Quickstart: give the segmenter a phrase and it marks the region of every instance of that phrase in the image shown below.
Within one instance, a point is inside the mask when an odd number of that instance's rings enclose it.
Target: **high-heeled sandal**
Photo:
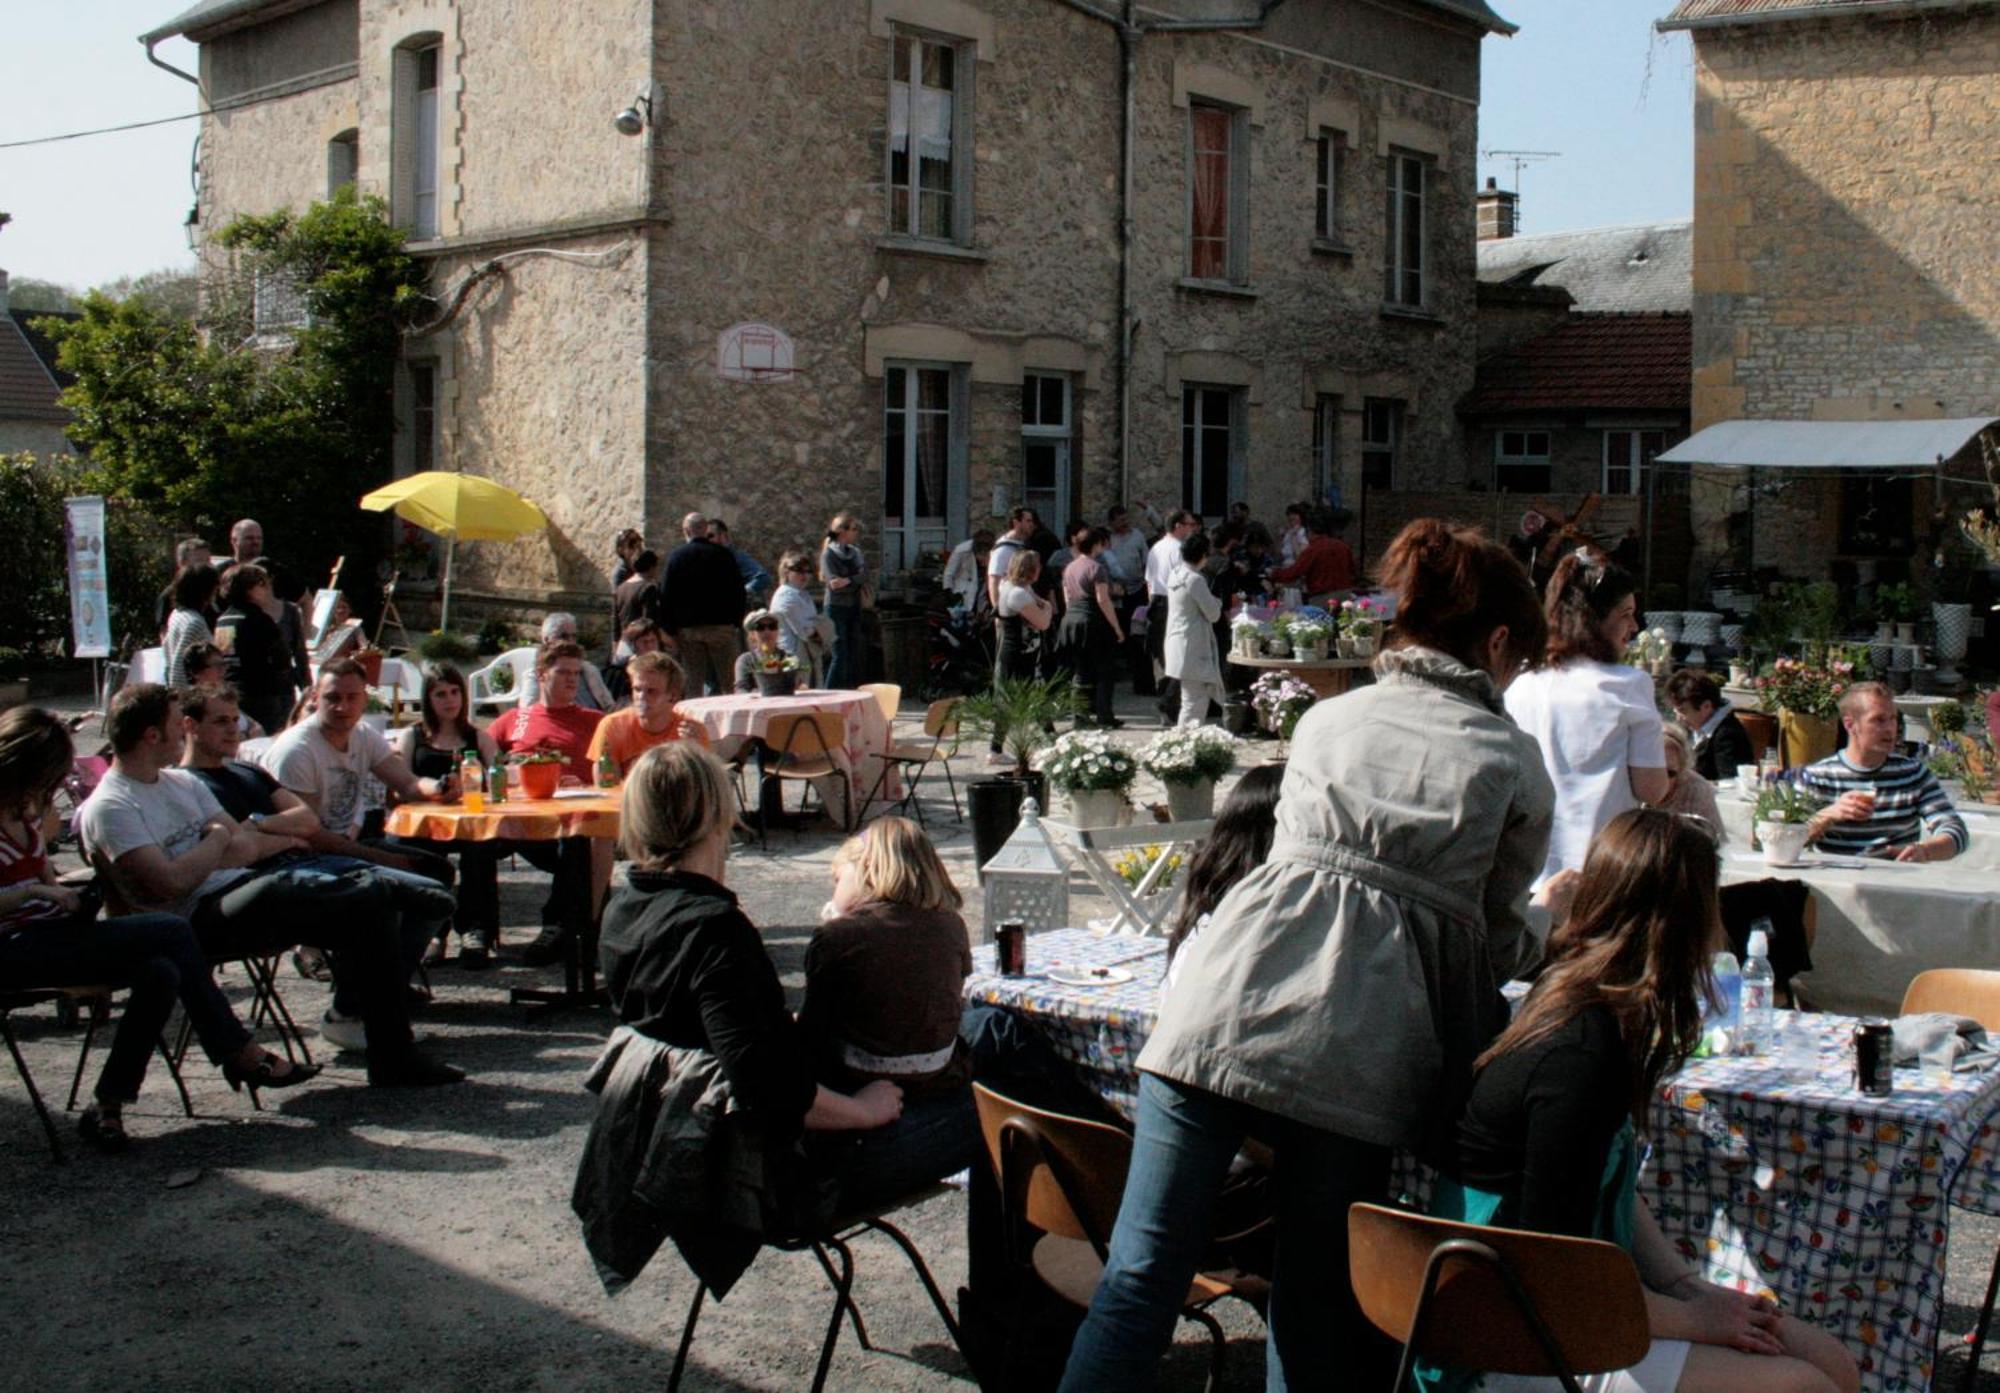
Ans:
[[[93,1103],[78,1118],[78,1131],[82,1138],[97,1150],[110,1154],[121,1153],[129,1148],[130,1139],[124,1128],[122,1115],[105,1113]]]
[[[309,1081],[321,1072],[320,1066],[292,1062],[280,1073],[277,1068],[288,1063],[280,1056],[265,1051],[255,1068],[245,1069],[233,1062],[224,1063],[221,1070],[232,1091],[240,1092],[245,1085],[250,1088],[253,1098],[259,1090],[289,1088]]]

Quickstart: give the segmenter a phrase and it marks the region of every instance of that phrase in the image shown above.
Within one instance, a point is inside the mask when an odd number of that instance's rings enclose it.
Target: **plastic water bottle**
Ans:
[[[1768,956],[1770,922],[1767,918],[1757,920],[1748,936],[1746,957],[1741,970],[1738,1044],[1737,1053],[1749,1055],[1768,1053],[1772,1047],[1775,980]]]
[[[1732,952],[1724,948],[1716,953],[1712,961],[1712,973],[1715,984],[1715,996],[1711,1003],[1705,1040],[1708,1052],[1712,1054],[1729,1054],[1734,1052],[1741,1028],[1743,977],[1738,961]]]

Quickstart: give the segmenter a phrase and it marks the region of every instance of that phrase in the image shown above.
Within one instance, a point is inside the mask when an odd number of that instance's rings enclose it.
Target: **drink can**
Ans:
[[[505,802],[508,783],[507,767],[504,760],[496,759],[488,769],[486,776],[488,802],[497,804]]]
[[[1878,1018],[1861,1021],[1854,1029],[1855,1082],[1861,1092],[1873,1095],[1890,1095],[1893,1091],[1893,1032],[1889,1023]]]
[[[1000,922],[995,931],[996,952],[1000,973],[1005,976],[1021,976],[1026,974],[1026,926],[1023,920],[1011,919]]]

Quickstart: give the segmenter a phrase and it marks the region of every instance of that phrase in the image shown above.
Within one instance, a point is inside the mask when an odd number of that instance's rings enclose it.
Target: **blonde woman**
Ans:
[[[1658,806],[1667,811],[1698,817],[1707,823],[1719,845],[1727,838],[1719,810],[1715,786],[1695,768],[1690,739],[1684,728],[1674,721],[1664,723],[1665,763],[1668,793]]]
[[[861,616],[867,601],[866,562],[858,544],[862,529],[857,516],[845,511],[830,519],[819,561],[820,578],[826,589],[825,613],[832,620],[834,631],[831,658],[826,684],[829,688],[854,688],[863,678],[864,642]]]

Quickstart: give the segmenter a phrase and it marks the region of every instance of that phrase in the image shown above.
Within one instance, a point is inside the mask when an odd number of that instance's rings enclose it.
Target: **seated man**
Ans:
[[[77,815],[79,839],[107,885],[107,900],[123,912],[163,911],[189,918],[205,952],[214,957],[275,953],[299,941],[331,949],[340,963],[336,1007],[361,1018],[371,1086],[426,1086],[460,1081],[463,1072],[421,1055],[411,1036],[398,900],[420,894],[433,900],[449,898],[430,885],[398,890],[370,867],[330,864],[306,855],[303,838],[238,821],[223,809],[205,782],[173,765],[183,743],[176,698],[169,688],[137,683],[113,698],[109,719],[114,764]]]
[[[1665,693],[1674,713],[1691,734],[1695,771],[1712,782],[1735,778],[1738,767],[1757,763],[1749,735],[1713,678],[1704,672],[1684,668],[1674,673],[1666,684]]]
[[[1881,683],[1867,682],[1852,685],[1839,704],[1848,745],[1833,756],[1810,765],[1797,776],[1801,787],[1829,803],[1809,821],[1810,839],[1828,852],[1869,855],[1893,855],[1896,860],[1922,862],[1947,860],[1965,850],[1968,830],[1938,782],[1922,762],[1895,752],[1899,717],[1890,690]]]
[[[583,650],[575,641],[557,640],[544,644],[537,657],[539,700],[503,713],[487,730],[503,755],[549,749],[563,755],[564,783],[588,785],[594,781],[590,745],[604,714],[576,704],[586,667]],[[543,909],[544,930],[523,952],[521,960],[534,967],[558,960],[587,917],[594,918],[597,879],[592,872],[592,840],[579,836],[552,842],[521,842],[514,848],[533,865],[554,875],[551,897]],[[600,860],[606,879],[609,871],[608,845]]]
[[[604,718],[593,732],[587,755],[593,769],[599,756],[610,753],[622,778],[647,748],[676,739],[689,739],[705,745],[709,743],[708,731],[700,722],[687,720],[677,714],[676,705],[684,695],[685,677],[677,662],[663,653],[651,652],[634,657],[629,664],[632,706]]]

